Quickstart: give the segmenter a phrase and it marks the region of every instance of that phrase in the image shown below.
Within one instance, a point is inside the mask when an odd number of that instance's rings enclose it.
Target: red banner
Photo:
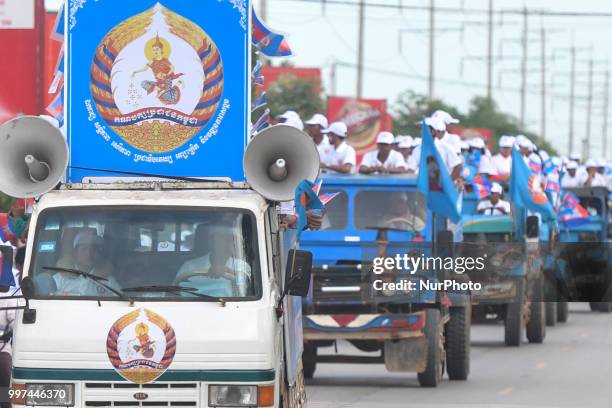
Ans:
[[[377,134],[382,131],[390,131],[392,128],[392,118],[387,111],[387,101],[378,99],[357,99],[342,97],[329,97],[327,114],[330,122],[339,121],[345,122],[349,129],[348,143],[355,148],[359,162],[364,154],[369,151],[375,149]]]

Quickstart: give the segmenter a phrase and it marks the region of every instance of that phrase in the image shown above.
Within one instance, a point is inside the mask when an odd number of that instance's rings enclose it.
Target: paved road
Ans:
[[[451,382],[446,378],[437,389],[425,389],[419,387],[415,374],[387,373],[382,365],[319,364],[314,378],[307,383],[310,408],[397,408],[401,407],[446,408],[478,408],[482,407],[511,408],[543,407],[548,408],[591,408],[612,407],[612,313],[608,315],[590,312],[588,305],[576,304],[571,306],[571,312],[567,323],[548,328],[545,344],[539,345],[523,344],[518,348],[508,348],[503,345],[503,325],[476,325],[472,327],[471,372],[468,382]],[[347,352],[350,346],[340,345],[340,352]]]

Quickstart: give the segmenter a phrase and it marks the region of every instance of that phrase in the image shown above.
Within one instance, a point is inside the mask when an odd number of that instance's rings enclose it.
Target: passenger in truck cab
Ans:
[[[478,214],[491,215],[509,215],[511,212],[511,208],[510,203],[506,201],[501,199],[503,192],[501,185],[497,183],[493,183],[491,188],[491,192],[489,198],[480,201],[477,207]]]
[[[103,252],[104,240],[93,231],[85,230],[76,234],[73,243],[73,251],[58,260],[56,267],[71,269],[91,274],[106,279],[103,283],[115,289],[120,289],[120,285],[112,275],[113,269],[112,265],[108,259],[104,257]],[[59,271],[53,275],[53,280],[56,286],[56,294],[70,296],[91,296],[108,295],[115,296],[112,292],[100,285],[96,284],[94,280],[68,272]]]
[[[200,293],[212,296],[223,297],[241,297],[248,296],[251,285],[251,267],[246,261],[236,254],[238,248],[242,246],[242,242],[237,242],[231,226],[201,224],[196,228],[193,251],[197,258],[186,261],[180,268],[175,279],[174,283],[181,286],[194,288]]]

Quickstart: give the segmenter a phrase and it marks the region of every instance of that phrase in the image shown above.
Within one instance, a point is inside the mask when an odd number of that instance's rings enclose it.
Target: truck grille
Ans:
[[[338,305],[357,304],[362,305],[368,303],[372,300],[372,287],[369,279],[364,278],[363,272],[354,265],[331,266],[326,269],[318,267],[313,270],[313,302],[318,305]]]
[[[124,382],[108,383],[89,382],[84,384],[83,394],[84,406],[87,407],[198,407],[200,398],[200,388],[198,383],[167,383],[137,384]]]

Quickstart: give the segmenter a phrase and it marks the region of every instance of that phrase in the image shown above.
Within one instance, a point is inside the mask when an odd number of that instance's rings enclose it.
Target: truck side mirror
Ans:
[[[288,254],[285,278],[285,288],[284,292],[294,296],[307,296],[309,291],[312,271],[312,253],[308,251],[296,250],[290,250]]]
[[[29,299],[33,298],[35,294],[35,288],[34,281],[30,276],[26,276],[22,278],[21,285],[21,291],[24,297],[24,298]]]
[[[528,216],[526,222],[526,234],[527,238],[538,238],[539,236],[539,219],[537,216],[531,215],[533,216]]]

